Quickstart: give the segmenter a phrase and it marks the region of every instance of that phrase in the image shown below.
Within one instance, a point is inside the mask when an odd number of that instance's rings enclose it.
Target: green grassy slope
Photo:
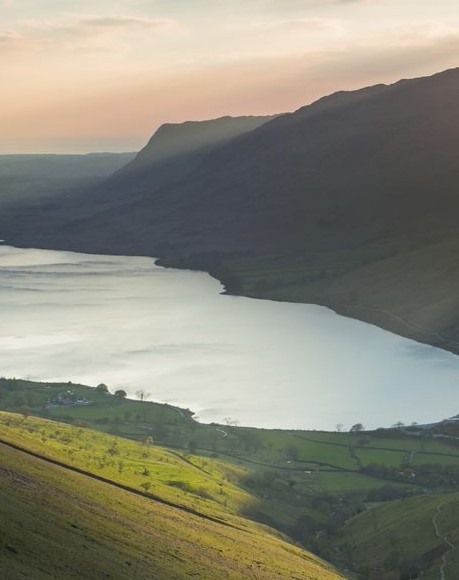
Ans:
[[[155,502],[50,464],[0,444],[1,467],[0,472],[0,568],[2,579],[11,580],[27,577],[35,579],[99,579],[104,578],[169,579],[189,577],[206,578],[295,578],[332,580],[340,576],[321,561],[254,526],[249,529],[237,529],[213,522]]]
[[[0,487],[2,498],[0,506],[0,569],[2,578],[6,580],[28,577],[38,580],[45,578],[123,579],[128,578],[182,578],[190,576],[201,578],[301,578],[331,579],[340,577],[325,564],[302,551],[258,529],[244,530],[229,528],[125,492],[81,475],[65,472],[59,468],[0,445]]]
[[[378,505],[349,521],[343,529],[339,545],[349,557],[360,563],[360,569],[368,578],[382,580],[417,577],[422,569],[422,579],[433,580],[440,577],[440,570],[443,564],[446,578],[459,578],[459,554],[457,547],[459,540],[459,493],[416,497],[383,505]]]
[[[0,414],[0,438],[18,443],[36,452],[155,498],[209,518],[240,527],[249,525],[241,516],[270,526],[330,561],[337,562],[342,569],[360,569],[368,564],[363,551],[350,552],[345,540],[348,527],[358,515],[371,537],[373,522],[366,515],[374,508],[397,511],[401,501],[422,500],[435,494],[439,497],[459,492],[459,450],[456,439],[434,438],[443,429],[427,430],[397,428],[370,432],[327,432],[257,429],[234,425],[202,424],[193,420],[191,411],[148,401],[143,402],[118,398],[94,388],[66,383],[50,384],[18,380],[0,379],[0,407],[23,415]],[[92,401],[90,406],[62,405],[44,409],[43,403],[69,390]],[[413,527],[413,538],[421,537],[431,527],[427,521],[419,521],[419,528]],[[390,545],[382,545],[380,558],[385,563],[393,551]],[[403,520],[395,519],[392,527],[395,534],[402,532]],[[399,558],[394,564],[398,574],[407,562]],[[30,415],[44,413],[53,421],[44,421]],[[422,565],[431,566],[428,561],[421,560]]]
[[[153,446],[147,442],[135,442],[82,428],[31,417],[25,420],[17,415],[0,413],[0,437],[2,441],[18,445],[47,458],[141,492],[146,492],[164,501],[229,522],[230,514],[239,514],[253,501],[252,497],[233,483],[239,477],[241,469],[212,460],[183,455]]]

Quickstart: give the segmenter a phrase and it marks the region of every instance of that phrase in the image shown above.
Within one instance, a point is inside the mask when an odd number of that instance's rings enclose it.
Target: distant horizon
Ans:
[[[81,152],[75,151],[64,152],[46,151],[31,152],[9,153],[4,153],[0,152],[0,157],[9,157],[7,156],[15,157],[56,156],[79,156],[102,155],[123,155],[136,154],[139,152],[140,148],[139,149],[125,150],[118,150],[120,151],[112,150],[111,151],[105,150],[90,150]]]
[[[47,0],[0,0],[0,66],[2,70],[2,106],[0,110],[0,154],[81,154],[100,151],[116,152],[138,150],[162,123],[217,118],[222,116],[267,115],[293,111],[337,90],[351,90],[380,83],[391,83],[400,79],[429,75],[458,65],[459,43],[459,13],[456,0],[360,0],[236,0],[230,3],[218,1],[146,0],[64,0],[58,3]]]
[[[292,111],[280,111],[263,114],[247,113],[239,115],[228,113],[213,117],[205,116],[201,118],[187,118],[177,121],[165,120],[152,129],[150,133],[146,135],[143,140],[139,138],[131,147],[126,146],[124,142],[120,142],[116,144],[116,139],[111,140],[113,144],[111,148],[104,148],[104,139],[100,141],[100,149],[92,148],[88,142],[72,147],[69,142],[68,148],[63,148],[59,150],[46,149],[26,150],[15,151],[14,149],[6,151],[2,151],[0,136],[0,156],[15,155],[58,155],[62,156],[69,155],[79,155],[81,156],[95,154],[122,154],[137,153],[146,145],[148,141],[161,126],[165,124],[182,124],[188,122],[201,122],[220,119],[226,117],[259,116],[276,116],[284,114],[290,114],[303,107],[309,106],[318,100],[342,91],[349,92],[357,91],[371,86],[384,85],[389,86],[403,80],[410,80],[432,76],[452,70],[459,69],[459,63],[457,67],[450,67],[446,69],[435,71],[427,75],[418,75],[410,77],[402,77],[390,82],[376,82],[371,85],[360,86],[350,89],[343,89],[337,88],[332,92],[319,96],[311,101],[300,106],[296,109]],[[38,148],[40,141],[36,141]],[[99,141],[96,137],[93,141]],[[121,137],[119,141],[124,141]],[[63,142],[60,147],[64,147]]]

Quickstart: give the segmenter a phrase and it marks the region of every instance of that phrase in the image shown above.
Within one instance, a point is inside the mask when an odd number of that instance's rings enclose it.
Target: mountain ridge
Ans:
[[[434,75],[330,95],[292,113],[282,114],[234,137],[205,143],[203,147],[181,150],[178,155],[138,168],[133,162],[84,196],[76,196],[41,213],[40,221],[32,217],[21,233],[2,226],[8,241],[93,252],[150,255],[161,259],[161,263],[207,270],[225,283],[229,292],[271,299],[318,303],[413,338],[459,352],[459,317],[454,288],[459,287],[459,266],[455,258],[459,249],[457,184],[459,180],[459,69],[450,69]],[[150,151],[159,141],[154,135],[145,151]]]

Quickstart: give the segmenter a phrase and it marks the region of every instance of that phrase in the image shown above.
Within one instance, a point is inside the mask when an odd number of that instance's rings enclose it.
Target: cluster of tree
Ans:
[[[385,502],[392,501],[405,498],[410,496],[413,494],[411,492],[406,490],[389,485],[384,486],[379,488],[369,490],[366,496],[365,501],[370,502]]]
[[[95,389],[98,393],[109,395],[110,393],[109,389],[107,385],[103,383],[101,383],[95,387]],[[127,396],[127,392],[123,389],[119,389],[114,391],[113,396],[118,399],[121,400],[125,399]]]
[[[7,379],[1,376],[0,381],[0,402],[3,407],[18,407],[22,405],[32,405],[32,398],[31,393],[26,392],[24,382],[16,379]]]

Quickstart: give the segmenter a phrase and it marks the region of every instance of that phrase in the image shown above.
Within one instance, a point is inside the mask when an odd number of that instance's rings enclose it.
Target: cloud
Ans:
[[[321,4],[325,3],[332,4],[352,4],[377,3],[385,0],[302,0],[304,1],[298,0],[297,4],[317,4],[321,3]]]
[[[60,51],[105,51],[125,49],[124,40],[128,38],[139,40],[141,36],[154,31],[167,31],[178,28],[178,24],[173,19],[165,18],[153,18],[124,15],[109,16],[89,14],[68,14],[63,18],[52,20],[29,19],[18,22],[17,27],[21,32],[16,35],[22,39],[21,48],[35,52],[52,51],[56,53]],[[4,42],[9,41],[5,33]],[[10,39],[9,45],[14,46]],[[11,33],[11,39],[15,36]]]
[[[30,30],[38,33],[67,32],[71,35],[76,34],[90,35],[108,30],[125,31],[143,29],[149,29],[171,28],[177,24],[174,20],[166,18],[154,18],[127,16],[108,16],[77,14],[71,14],[67,18],[53,21],[31,19],[23,21],[23,25]]]
[[[124,16],[85,16],[78,19],[75,25],[78,27],[89,27],[107,29],[107,28],[116,29],[140,29],[168,28],[173,26],[176,24],[174,20],[165,18],[155,18]]]
[[[378,3],[386,1],[384,0],[283,0],[282,3],[283,8],[287,7],[285,6],[298,8],[316,5],[327,5],[354,4],[363,4]],[[279,7],[280,2],[277,0],[261,0],[261,3]]]
[[[334,31],[342,30],[342,28],[338,21],[324,18],[313,17],[311,18],[305,18],[281,20],[271,22],[257,23],[252,26],[255,29],[266,31],[291,32],[311,32]]]
[[[17,39],[20,35],[15,31],[10,29],[0,29],[0,42],[9,42],[9,41]]]
[[[7,49],[16,47],[22,41],[22,37],[17,31],[10,29],[0,29],[0,49]]]

